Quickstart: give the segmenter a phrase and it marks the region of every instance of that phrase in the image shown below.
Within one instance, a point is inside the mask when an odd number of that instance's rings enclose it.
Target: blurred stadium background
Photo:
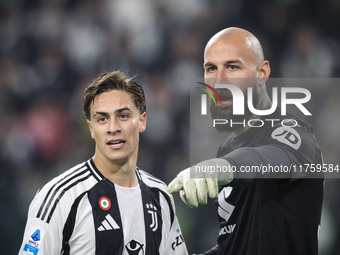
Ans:
[[[138,74],[137,79],[146,88],[148,120],[147,131],[142,135],[139,161],[138,165],[168,183],[181,170],[189,165],[189,96],[190,80],[203,78],[203,49],[209,38],[218,31],[228,26],[240,26],[253,32],[262,42],[266,57],[271,62],[272,77],[317,78],[340,77],[340,53],[340,0],[292,0],[256,1],[162,0],[0,0],[0,218],[0,240],[1,254],[17,254],[21,242],[29,204],[39,188],[50,179],[72,166],[93,156],[94,148],[81,108],[82,93],[88,83],[103,71],[122,70],[132,75]],[[339,111],[340,107],[340,87],[336,84],[326,85],[320,84],[313,109],[313,117],[309,120],[314,126],[327,163],[339,163],[340,149]],[[201,252],[215,245],[218,232],[217,213],[212,200],[206,207],[188,209],[175,194],[177,212],[190,253]],[[340,221],[340,180],[333,179],[326,182],[323,216],[320,237],[320,255],[339,255]]]

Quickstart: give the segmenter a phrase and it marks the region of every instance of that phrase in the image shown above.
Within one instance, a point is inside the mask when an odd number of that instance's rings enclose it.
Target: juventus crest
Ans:
[[[158,228],[157,210],[156,206],[151,203],[148,203],[146,204],[147,212],[150,214],[152,222],[150,225],[150,228],[155,232]]]

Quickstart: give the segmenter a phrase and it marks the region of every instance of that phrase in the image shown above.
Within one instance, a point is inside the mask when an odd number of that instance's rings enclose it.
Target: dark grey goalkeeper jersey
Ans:
[[[285,116],[285,119],[294,119],[299,123],[296,127],[283,127],[281,123],[282,117],[277,111],[271,116],[267,116],[268,119],[277,119],[275,126],[270,122],[259,128],[254,127],[239,136],[234,138],[230,136],[219,148],[218,157],[222,157],[231,163],[238,170],[234,175],[235,179],[227,187],[221,187],[217,201],[220,225],[218,245],[205,254],[244,255],[312,255],[318,253],[318,232],[320,221],[323,196],[323,175],[314,176],[307,168],[313,164],[323,164],[322,155],[310,125],[292,116]],[[250,168],[263,170],[276,169],[278,173],[248,172]],[[285,170],[290,172],[281,174]],[[289,126],[289,122],[284,123]]]
[[[165,184],[156,178],[137,168],[136,173],[139,183],[135,188],[125,188],[114,184],[102,176],[91,159],[76,166],[50,181],[39,191],[30,205],[27,222],[22,245],[18,254],[41,255],[71,254],[76,255],[95,255],[124,254],[128,255],[187,254],[186,248],[175,212],[173,197],[167,193]]]

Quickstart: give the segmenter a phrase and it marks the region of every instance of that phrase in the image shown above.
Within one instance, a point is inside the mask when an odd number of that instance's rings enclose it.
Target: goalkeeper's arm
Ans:
[[[169,193],[180,192],[180,196],[184,203],[193,208],[198,207],[198,205],[207,205],[207,194],[211,198],[216,198],[218,194],[218,185],[225,185],[229,183],[233,180],[233,174],[230,170],[230,166],[229,162],[221,158],[213,158],[215,159],[206,160],[199,163],[195,165],[180,172],[174,180],[169,184],[168,189]]]

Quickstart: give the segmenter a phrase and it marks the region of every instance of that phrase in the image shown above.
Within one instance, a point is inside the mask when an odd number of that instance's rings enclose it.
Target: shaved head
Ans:
[[[204,55],[204,75],[205,83],[213,87],[217,84],[231,84],[238,87],[243,93],[246,99],[244,100],[245,106],[245,111],[244,115],[233,115],[232,111],[233,107],[233,98],[229,91],[225,89],[216,89],[222,100],[221,105],[216,105],[211,102],[210,107],[211,116],[215,119],[223,119],[232,120],[236,122],[240,122],[245,119],[248,120],[254,116],[248,108],[247,101],[247,90],[251,87],[253,94],[253,104],[256,109],[269,109],[271,102],[267,93],[265,83],[270,74],[270,67],[269,62],[264,59],[262,47],[259,41],[253,34],[246,30],[234,27],[230,27],[219,32],[212,37],[208,42],[205,48]],[[230,127],[216,126],[219,131],[230,131],[237,135],[247,130],[236,126]]]
[[[206,55],[206,52],[214,45],[221,43],[228,43],[233,44],[239,48],[243,53],[247,54],[248,57],[252,59],[255,65],[257,65],[264,61],[264,56],[263,52],[262,47],[258,39],[251,33],[247,30],[235,27],[231,27],[220,31],[213,36],[208,42],[205,48],[204,55]]]

